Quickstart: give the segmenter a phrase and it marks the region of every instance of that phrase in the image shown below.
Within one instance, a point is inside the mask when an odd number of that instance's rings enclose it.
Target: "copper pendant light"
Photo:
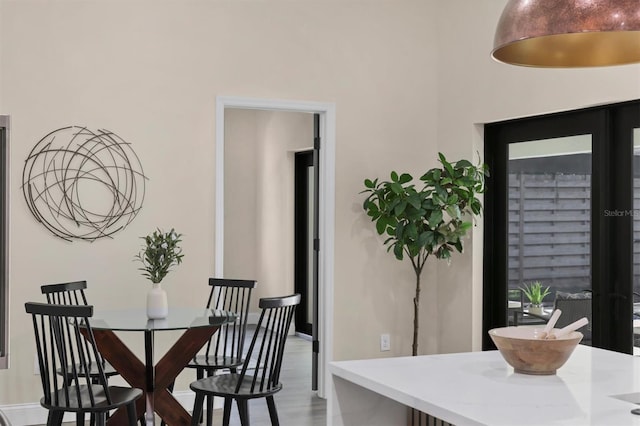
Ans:
[[[497,60],[508,64],[537,67],[588,67],[618,65],[640,62],[640,0],[509,0],[503,11],[496,30],[492,55]]]

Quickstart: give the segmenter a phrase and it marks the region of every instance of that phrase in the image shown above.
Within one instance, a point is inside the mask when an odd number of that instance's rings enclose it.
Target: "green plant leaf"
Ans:
[[[450,205],[446,207],[446,211],[452,220],[460,219],[461,215],[461,212],[458,206],[458,205],[453,204],[455,205]]]
[[[429,225],[432,229],[437,227],[442,222],[443,218],[443,212],[440,210],[435,210],[433,211],[432,211],[428,219],[428,221]]]
[[[403,188],[401,184],[393,182],[390,186],[390,187],[394,194],[398,195],[402,193],[403,192]]]
[[[398,244],[396,244],[395,246],[394,244],[393,250],[395,257],[399,260],[403,260],[403,255],[402,246]]]
[[[459,228],[465,233],[472,227],[472,223],[467,221],[466,222],[462,222],[459,224]]]
[[[464,159],[457,161],[455,164],[456,169],[463,169],[472,168],[474,167],[472,163],[467,160]]]
[[[407,206],[407,201],[403,200],[397,204],[394,209],[394,213],[396,216],[400,216],[405,210]]]
[[[410,174],[406,173],[404,173],[400,176],[399,181],[399,183],[404,184],[410,182],[413,178]]]
[[[445,170],[448,174],[449,176],[453,176],[455,175],[453,167],[449,162],[448,163],[442,154],[441,159],[441,161],[443,165]]]
[[[404,231],[404,223],[400,222],[399,222],[395,228],[395,236],[397,240],[401,240],[403,239]]]
[[[417,231],[417,227],[415,222],[409,222],[405,228],[407,236],[412,239],[416,239],[418,235]]]

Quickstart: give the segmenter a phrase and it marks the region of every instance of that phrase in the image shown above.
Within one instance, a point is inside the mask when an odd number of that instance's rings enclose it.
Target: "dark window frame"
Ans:
[[[495,348],[487,333],[489,329],[506,325],[507,285],[507,221],[508,147],[510,143],[575,135],[588,133],[592,134],[591,255],[593,302],[593,346],[629,353],[633,349],[632,333],[633,301],[633,220],[631,216],[605,217],[604,210],[633,211],[633,171],[633,139],[628,129],[640,126],[640,100],[488,124],[485,127],[485,161],[491,170],[491,177],[487,179],[487,191],[485,195],[483,303],[483,350]]]

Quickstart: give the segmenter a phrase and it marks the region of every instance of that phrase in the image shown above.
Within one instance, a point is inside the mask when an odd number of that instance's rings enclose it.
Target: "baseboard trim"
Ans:
[[[17,404],[0,406],[0,408],[5,414],[13,426],[42,424],[46,424],[47,416],[47,411],[41,407],[39,403],[29,403],[25,404]]]
[[[0,406],[0,410],[3,411],[13,426],[41,425],[46,424],[48,412],[38,403],[28,403],[24,404],[17,404]],[[195,398],[195,394],[189,390],[173,392],[175,397],[188,412],[192,411]],[[67,413],[62,421],[67,422],[75,422],[75,416],[71,413]],[[214,402],[214,408],[222,408],[222,399],[216,398]]]

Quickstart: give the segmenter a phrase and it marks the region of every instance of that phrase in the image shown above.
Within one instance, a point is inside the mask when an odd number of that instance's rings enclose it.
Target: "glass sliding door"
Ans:
[[[510,325],[533,324],[543,324],[550,315],[558,298],[581,298],[581,310],[576,315],[591,313],[591,183],[592,145],[591,134],[512,143],[508,145],[508,247],[507,320]],[[535,293],[535,287],[548,291],[547,295]],[[569,320],[572,312],[566,312],[563,324]]]

